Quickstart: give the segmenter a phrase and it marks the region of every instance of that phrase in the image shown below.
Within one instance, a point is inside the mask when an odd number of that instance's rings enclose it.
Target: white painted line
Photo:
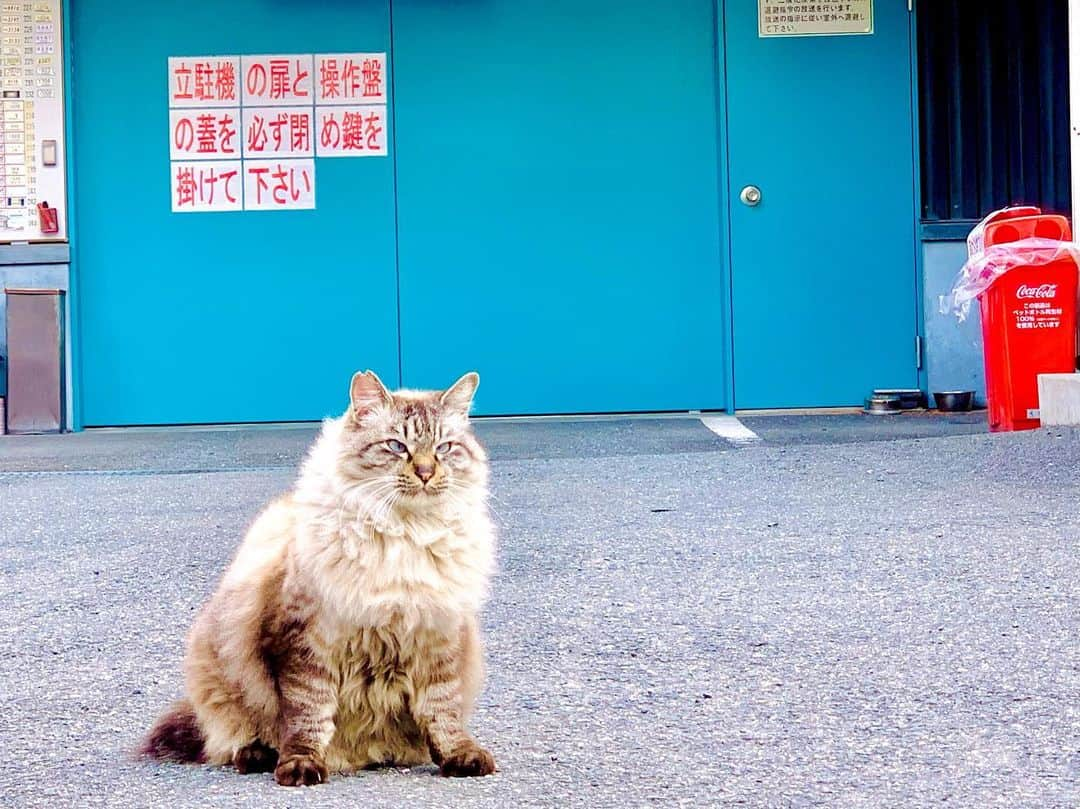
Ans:
[[[743,424],[737,417],[730,415],[711,415],[701,418],[701,422],[716,435],[735,444],[748,444],[757,442],[761,440],[759,436]]]

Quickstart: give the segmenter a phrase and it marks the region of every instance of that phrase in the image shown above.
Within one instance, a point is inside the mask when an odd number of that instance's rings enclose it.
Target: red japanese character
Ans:
[[[235,122],[230,115],[224,114],[218,120],[219,131],[218,135],[220,142],[220,151],[224,154],[234,154],[236,150],[232,143],[233,138],[236,136],[237,132],[234,126]]]
[[[184,62],[181,63],[174,73],[178,90],[173,95],[174,100],[188,100],[193,99],[191,86],[192,72],[191,68],[188,68]]]
[[[308,113],[290,114],[289,126],[291,137],[291,149],[295,151],[301,151],[305,152],[310,151],[311,147],[310,132],[310,117]]]
[[[288,113],[282,112],[277,115],[277,117],[269,121],[269,125],[274,143],[273,150],[275,152],[281,151],[283,138],[282,129],[288,124],[289,118]]]
[[[301,62],[298,58],[296,61],[296,75],[292,87],[292,93],[294,97],[301,98],[309,97],[308,91],[301,91],[300,86],[309,76],[309,71],[302,70],[301,66]]]
[[[342,135],[342,148],[346,150],[364,150],[364,117],[362,112],[352,112],[346,111],[343,115],[341,131]]]
[[[216,183],[218,178],[214,171],[213,166],[208,169],[200,169],[199,174],[199,201],[212,205],[214,200],[214,192]],[[207,187],[209,190],[207,194]]]
[[[196,185],[193,174],[193,169],[189,166],[183,166],[178,169],[176,178],[177,182],[176,188],[177,196],[176,207],[194,206],[195,202],[195,197]]]
[[[224,171],[220,176],[224,181],[224,189],[227,200],[232,203],[236,203],[239,199],[230,192],[231,183],[233,179],[235,179],[238,173],[236,170]]]
[[[250,152],[259,152],[264,151],[268,138],[265,129],[265,122],[261,115],[256,114],[252,116],[247,132],[247,150]]]
[[[174,143],[177,149],[181,151],[190,151],[194,144],[195,138],[195,130],[194,125],[191,119],[186,117],[178,119],[174,132]]]
[[[232,62],[219,62],[216,71],[217,78],[216,91],[218,100],[236,100],[236,82],[235,67]]]
[[[383,94],[382,83],[382,64],[380,59],[369,58],[364,60],[362,69],[363,85],[363,96],[381,98]]]
[[[265,94],[267,87],[267,73],[266,68],[263,64],[255,62],[249,66],[245,78],[247,94],[253,96],[260,97]]]
[[[341,126],[337,121],[334,112],[324,113],[320,137],[320,142],[323,147],[337,148],[341,142]]]
[[[265,180],[264,175],[269,173],[269,169],[261,166],[248,167],[248,173],[256,176],[256,204],[261,204],[262,200],[262,190],[269,189],[269,185]]]
[[[289,89],[289,65],[288,60],[282,59],[270,59],[270,98],[275,99],[283,99],[288,95]]]
[[[344,64],[341,76],[343,88],[343,96],[350,98],[355,98],[359,94],[363,80],[362,75],[361,67],[355,63],[352,59],[347,59]]]
[[[383,130],[381,123],[381,116],[377,113],[372,113],[366,117],[365,122],[366,126],[367,148],[374,150],[380,150],[380,135]]]
[[[200,168],[199,175],[199,202],[212,206],[214,202],[217,182],[222,182],[226,200],[231,203],[235,203],[239,200],[230,190],[232,181],[237,175],[237,170],[224,171],[220,174],[216,173],[212,166],[204,170]]]
[[[202,114],[197,117],[198,122],[197,135],[199,153],[215,153],[217,149],[217,134],[216,119],[213,114]]]
[[[320,65],[320,80],[321,94],[322,98],[327,99],[337,97],[340,93],[339,89],[340,75],[336,58],[322,59]]]
[[[295,202],[298,197],[298,193],[293,192],[292,174],[291,170],[287,173],[279,162],[277,169],[273,174],[273,178],[277,181],[272,193],[274,202],[280,205],[286,204],[287,200],[286,194],[290,194]],[[284,183],[287,175],[291,181],[288,184]]]
[[[196,62],[194,69],[194,98],[198,100],[213,100],[215,83],[214,78],[215,72],[213,67],[208,63],[202,63]]]

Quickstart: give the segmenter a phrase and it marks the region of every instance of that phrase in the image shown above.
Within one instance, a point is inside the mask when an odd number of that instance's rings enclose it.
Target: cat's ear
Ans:
[[[440,398],[440,404],[447,409],[457,411],[467,416],[472,404],[473,399],[479,384],[479,375],[475,372],[469,372],[463,376],[442,394]]]
[[[350,387],[350,396],[351,412],[354,418],[359,418],[380,404],[388,404],[392,402],[391,394],[375,373],[369,370],[365,372],[358,372],[353,376]]]

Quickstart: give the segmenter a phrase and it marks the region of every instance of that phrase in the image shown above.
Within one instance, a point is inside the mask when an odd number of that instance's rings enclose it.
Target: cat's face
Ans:
[[[373,372],[357,373],[353,379],[350,392],[351,403],[343,435],[342,470],[364,494],[365,499],[387,509],[397,505],[416,507],[466,497],[486,482],[486,457],[470,428],[468,414],[479,380],[475,373],[467,374],[447,390],[439,392],[389,392]]]

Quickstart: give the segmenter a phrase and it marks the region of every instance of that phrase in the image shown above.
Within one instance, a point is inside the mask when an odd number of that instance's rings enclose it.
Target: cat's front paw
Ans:
[[[233,763],[239,774],[263,773],[274,771],[278,761],[278,754],[276,750],[257,740],[235,752]]]
[[[494,773],[496,769],[494,758],[488,751],[478,745],[474,744],[458,750],[442,761],[440,768],[441,775],[448,777],[465,777],[484,776]]]
[[[319,757],[307,754],[295,754],[286,756],[280,759],[274,772],[275,779],[278,784],[284,786],[310,786],[325,782],[328,778],[328,769]]]

